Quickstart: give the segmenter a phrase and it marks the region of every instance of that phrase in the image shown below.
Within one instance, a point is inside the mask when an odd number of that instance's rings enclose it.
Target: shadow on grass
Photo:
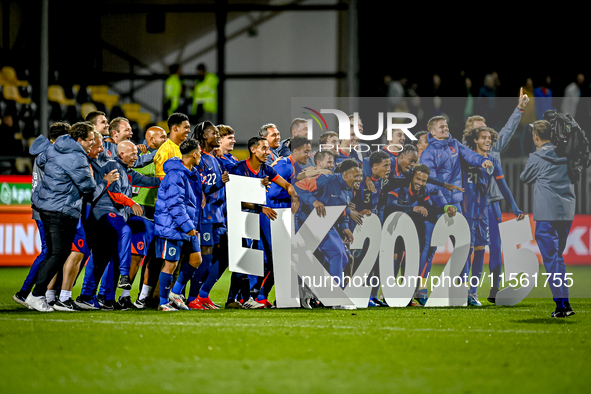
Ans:
[[[29,312],[34,312],[24,307],[20,308],[16,307],[17,308],[10,308],[0,309],[0,315],[17,315]]]
[[[573,319],[572,321],[573,317],[565,318],[552,318],[550,316],[546,317],[542,317],[534,318],[519,320],[511,320],[512,323],[525,324],[541,324],[562,325],[568,325],[577,324],[580,322]]]

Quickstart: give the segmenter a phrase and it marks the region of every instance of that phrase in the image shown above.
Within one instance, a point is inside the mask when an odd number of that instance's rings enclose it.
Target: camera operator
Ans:
[[[543,262],[547,272],[552,274],[549,282],[556,306],[556,310],[552,313],[551,317],[567,317],[575,314],[568,300],[569,292],[566,283],[566,270],[563,255],[570,229],[574,218],[576,198],[574,192],[574,186],[568,176],[567,158],[557,156],[555,151],[556,147],[551,143],[552,133],[551,124],[545,120],[538,120],[533,125],[533,140],[537,150],[530,155],[525,168],[520,177],[522,181],[528,184],[534,183],[534,220],[536,221],[535,238],[543,258]]]

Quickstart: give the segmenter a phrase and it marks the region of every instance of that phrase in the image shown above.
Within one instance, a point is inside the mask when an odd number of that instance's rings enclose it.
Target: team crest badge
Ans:
[[[210,233],[204,233],[203,236],[204,241],[209,241],[211,236],[210,237]]]
[[[492,175],[494,171],[494,167],[490,166],[492,167],[488,167],[486,170],[489,175]]]
[[[176,251],[174,247],[170,247],[168,252],[170,256],[174,256],[175,255],[175,251]]]

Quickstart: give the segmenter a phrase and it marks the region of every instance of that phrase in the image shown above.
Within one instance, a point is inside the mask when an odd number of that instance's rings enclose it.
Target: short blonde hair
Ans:
[[[469,117],[468,117],[466,121],[465,126],[464,134],[465,134],[469,131],[467,130],[474,128],[473,124],[475,123],[473,122],[479,121],[486,122],[486,120],[484,117],[477,115]]]
[[[442,121],[442,120],[447,121],[447,119],[443,116],[435,116],[430,119],[427,124],[427,128],[430,132],[431,131],[437,122]]]

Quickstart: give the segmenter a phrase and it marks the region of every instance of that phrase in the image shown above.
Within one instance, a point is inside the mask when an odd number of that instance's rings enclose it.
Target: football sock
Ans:
[[[191,284],[189,293],[188,302],[193,301],[199,294],[204,278],[208,271],[210,265],[214,255],[208,254],[210,255],[202,255],[202,262],[195,272],[191,280]]]
[[[121,297],[130,297],[131,293],[131,290],[129,290],[123,289],[122,292]]]
[[[240,280],[236,273],[232,272],[231,277],[231,282],[228,294],[227,302],[232,302],[237,299],[238,294],[240,291]]]
[[[219,261],[217,258],[216,260],[212,262],[208,270],[208,274],[207,278],[203,283],[199,292],[199,297],[204,298],[208,298],[210,292],[212,288],[218,280],[220,276],[220,272]]]
[[[371,288],[370,298],[377,298],[378,296],[379,289],[379,285]]]
[[[556,304],[557,309],[561,308],[565,308],[564,298],[554,298],[554,300]]]
[[[162,272],[161,271],[159,279],[160,287],[160,305],[166,304],[170,301],[168,301],[168,297],[172,283],[173,279],[173,275]]]
[[[194,274],[197,269],[192,266],[187,262],[182,266],[180,271],[176,282],[172,290],[173,293],[177,294],[181,294],[187,282],[192,278]]]
[[[139,298],[140,299],[142,300],[148,297],[152,288],[153,287],[144,284],[142,287],[142,289]]]
[[[479,281],[472,279],[469,281],[471,282],[470,293],[476,294],[478,289],[478,285],[480,285],[480,281],[483,270],[485,249],[474,251],[474,256],[472,266],[472,278],[477,277]],[[473,283],[476,286],[472,286]]]
[[[54,301],[56,298],[56,291],[54,290],[47,290],[45,295],[47,303]]]
[[[462,278],[464,282],[469,281],[470,277],[470,271],[472,264],[472,255],[474,251],[473,247],[470,247],[469,252],[466,263],[462,272]]]
[[[72,291],[61,290],[59,300],[62,302],[64,302],[71,298],[72,292]]]

